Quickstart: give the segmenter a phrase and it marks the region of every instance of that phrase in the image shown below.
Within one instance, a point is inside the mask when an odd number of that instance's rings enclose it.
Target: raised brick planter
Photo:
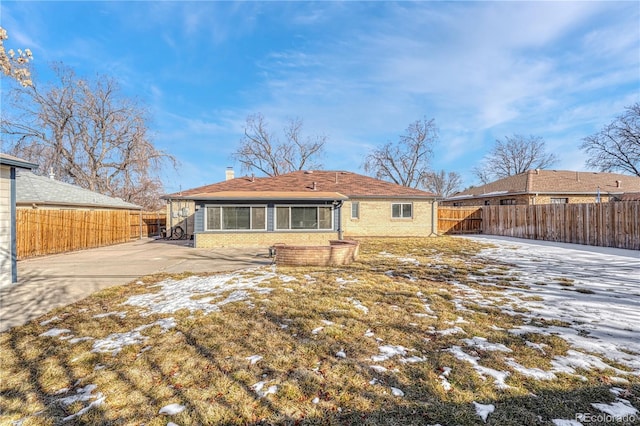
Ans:
[[[278,244],[274,245],[275,251],[275,264],[285,266],[318,266],[341,265],[346,265],[357,259],[359,248],[359,242],[348,240],[332,240],[328,246],[291,246],[284,244]]]

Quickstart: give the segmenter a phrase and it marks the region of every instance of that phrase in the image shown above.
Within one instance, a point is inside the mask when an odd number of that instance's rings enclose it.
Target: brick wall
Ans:
[[[316,246],[300,246],[276,245],[276,264],[288,266],[301,266],[305,265],[316,266],[345,265],[350,263],[357,258],[359,243],[354,241],[347,241],[343,240],[339,241],[330,241],[330,245]]]
[[[275,244],[282,243],[290,245],[328,245],[330,240],[334,240],[338,238],[338,232],[212,232],[208,233],[199,233],[195,235],[195,239],[194,246],[198,248],[227,247],[241,247],[246,246],[269,247]]]
[[[370,236],[384,237],[389,236],[429,236],[438,230],[433,230],[432,219],[432,200],[413,200],[409,199],[403,200],[375,199],[353,199],[345,202],[342,208],[342,228],[346,237]],[[409,219],[395,219],[391,217],[391,206],[395,203],[413,203],[413,217]],[[359,202],[359,219],[351,219],[351,204],[355,201]],[[433,212],[437,216],[437,203]]]
[[[195,223],[194,219],[195,215],[195,202],[192,200],[171,200],[166,207],[166,226],[169,231],[174,227],[180,226],[189,238],[194,233]],[[186,217],[182,216],[181,213],[184,208],[188,209],[188,216]]]

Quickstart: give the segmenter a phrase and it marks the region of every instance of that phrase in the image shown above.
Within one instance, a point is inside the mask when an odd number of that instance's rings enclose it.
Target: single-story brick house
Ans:
[[[0,153],[0,287],[7,286],[17,282],[16,228],[16,198],[17,194],[16,185],[16,176],[17,170],[24,169],[29,170],[37,168],[37,165],[7,154]]]
[[[248,246],[269,246],[280,243],[291,244],[327,244],[331,240],[369,236],[429,236],[437,234],[437,203],[435,194],[407,187],[346,171],[299,171],[272,177],[246,177],[234,178],[233,171],[228,169],[225,181],[163,196],[167,201],[167,224],[169,228],[179,226],[193,239],[195,247]]]
[[[443,206],[515,205],[527,205],[561,203],[583,203],[606,202],[619,199],[623,193],[640,191],[640,177],[612,173],[568,171],[562,170],[544,170],[536,169],[494,181],[485,185],[470,188],[440,201]]]

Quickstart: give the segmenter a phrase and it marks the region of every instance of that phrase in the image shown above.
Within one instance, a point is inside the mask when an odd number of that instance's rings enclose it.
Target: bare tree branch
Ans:
[[[626,108],[626,111],[596,134],[584,138],[580,147],[590,156],[585,164],[589,167],[608,172],[618,171],[640,177],[640,102]]]
[[[512,137],[506,136],[504,141],[496,140],[494,147],[486,157],[482,160],[481,164],[473,169],[473,172],[484,184],[494,180],[522,173],[532,169],[542,169],[547,168],[557,162],[557,156],[552,153],[547,153],[544,140],[538,136],[525,136],[514,134]]]
[[[423,186],[425,189],[438,195],[445,198],[459,191],[462,184],[462,179],[459,173],[455,172],[446,172],[442,170],[438,172],[430,172],[425,175]]]
[[[257,171],[268,176],[275,176],[298,170],[309,169],[318,169],[323,166],[315,160],[322,154],[327,137],[323,135],[304,137],[301,136],[303,124],[300,118],[290,119],[283,131],[286,141],[281,143],[276,135],[270,132],[263,116],[258,113],[247,117],[243,137],[239,146],[233,154],[234,159],[240,162],[244,172]]]
[[[173,156],[156,149],[148,137],[146,110],[135,102],[121,95],[118,84],[111,77],[101,76],[91,82],[79,78],[68,68],[57,65],[54,69],[59,80],[57,85],[40,90],[36,85],[19,89],[14,104],[14,110],[20,114],[14,117],[2,117],[1,132],[11,140],[10,152],[37,163],[41,173],[53,172],[58,179],[107,195],[121,198],[149,209],[161,207],[162,184],[159,177],[160,170],[167,163],[175,167],[176,162]]]
[[[379,179],[389,180],[400,185],[415,188],[423,184],[429,169],[429,163],[433,152],[433,148],[438,138],[438,132],[434,120],[424,118],[410,124],[397,143],[388,142],[381,147],[373,149],[367,156],[364,163],[364,170]]]

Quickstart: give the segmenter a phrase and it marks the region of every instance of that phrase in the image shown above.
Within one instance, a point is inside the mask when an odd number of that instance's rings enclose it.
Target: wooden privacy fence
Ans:
[[[438,207],[438,232],[446,234],[480,233],[482,230],[482,209],[479,207]]]
[[[166,227],[166,214],[164,211],[160,212],[150,212],[130,211],[130,218],[131,238],[140,238],[161,236],[161,230]]]
[[[133,238],[139,238],[156,235],[156,230],[163,226],[164,216],[159,213],[144,212],[124,210],[78,210],[16,209],[16,243],[17,259],[23,259],[36,256],[66,252],[104,246],[126,242]]]
[[[635,201],[589,204],[552,204],[524,206],[482,206],[482,232],[486,234],[507,236],[531,239],[640,250],[640,202]]]

